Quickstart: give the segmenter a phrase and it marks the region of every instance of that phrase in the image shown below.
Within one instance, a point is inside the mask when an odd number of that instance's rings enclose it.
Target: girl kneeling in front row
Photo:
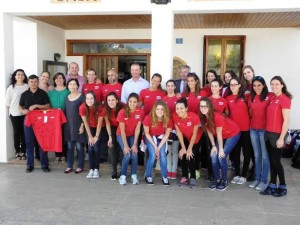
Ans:
[[[207,132],[212,146],[210,155],[211,155],[214,179],[212,180],[210,185],[210,189],[214,190],[215,189],[224,190],[228,187],[227,171],[228,167],[227,162],[227,157],[232,150],[236,145],[240,137],[240,130],[237,124],[235,124],[232,120],[217,112],[215,112],[212,103],[210,99],[205,97],[201,99],[200,104],[200,117],[202,126]],[[223,144],[223,139],[226,139],[225,144]],[[220,180],[220,168],[222,175]]]
[[[146,173],[145,180],[148,185],[154,185],[153,180],[151,174],[154,162],[156,157],[160,159],[160,165],[161,169],[162,181],[164,186],[170,186],[167,176],[167,156],[166,151],[167,141],[171,132],[173,126],[166,103],[160,100],[158,100],[154,105],[150,113],[145,118],[143,122],[144,127],[145,139],[149,155],[146,166]]]

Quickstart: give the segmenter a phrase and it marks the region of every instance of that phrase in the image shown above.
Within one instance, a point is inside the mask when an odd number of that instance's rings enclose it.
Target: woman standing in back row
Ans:
[[[261,194],[266,195],[272,195],[278,197],[285,196],[287,193],[287,187],[285,181],[284,169],[281,163],[281,158],[285,141],[286,141],[288,128],[290,120],[291,99],[293,97],[287,89],[286,84],[280,76],[276,76],[271,79],[271,87],[272,91],[275,95],[271,100],[270,104],[267,109],[267,120],[265,137],[266,145],[268,152],[270,160],[271,178],[269,185]],[[277,176],[279,179],[279,186],[277,186]]]

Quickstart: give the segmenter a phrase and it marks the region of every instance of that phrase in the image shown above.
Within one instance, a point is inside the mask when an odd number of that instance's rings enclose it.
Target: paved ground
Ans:
[[[37,166],[34,172],[29,174],[25,173],[24,162],[14,161],[7,164],[0,164],[0,225],[60,225],[76,224],[80,225],[95,224],[115,224],[120,225],[143,224],[168,224],[172,225],[203,224],[221,224],[236,225],[251,224],[259,225],[264,224],[295,225],[300,223],[300,171],[289,166],[290,159],[284,159],[288,188],[288,196],[277,198],[270,196],[261,196],[257,191],[250,189],[245,185],[230,185],[225,192],[212,191],[207,188],[207,181],[202,177],[198,182],[198,187],[194,189],[186,187],[178,187],[173,180],[170,187],[162,187],[159,175],[156,175],[154,186],[147,186],[143,181],[137,186],[130,184],[121,187],[116,181],[110,181],[110,167],[108,163],[101,164],[101,178],[97,180],[89,180],[85,178],[87,172],[79,175],[62,173],[65,165],[52,164],[52,173],[44,173]],[[140,179],[143,173],[141,166],[139,170]]]

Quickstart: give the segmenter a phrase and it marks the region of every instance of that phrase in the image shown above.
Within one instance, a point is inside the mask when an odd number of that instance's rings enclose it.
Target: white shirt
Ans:
[[[132,78],[124,82],[123,86],[122,87],[121,101],[124,103],[127,103],[128,97],[133,92],[138,94],[139,95],[141,91],[142,90],[150,87],[150,86],[149,82],[141,77],[136,81],[135,82]]]
[[[25,85],[19,86],[15,85],[14,88],[11,84],[7,89],[6,94],[6,106],[9,107],[9,114],[13,116],[19,116],[24,115],[20,112],[19,107],[20,98],[22,94],[22,93],[28,90],[29,86],[27,84],[23,84]]]
[[[181,80],[180,89],[180,93],[183,93],[185,91],[186,87],[186,81]]]

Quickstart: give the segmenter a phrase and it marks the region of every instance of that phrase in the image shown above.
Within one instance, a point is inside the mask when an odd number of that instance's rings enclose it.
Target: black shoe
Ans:
[[[273,194],[274,197],[281,197],[287,195],[287,189],[278,188]]]
[[[114,181],[118,179],[117,173],[115,171],[113,174],[112,172],[111,180],[115,180]]]
[[[42,168],[43,172],[50,172],[50,168],[49,167],[46,167]]]
[[[265,190],[260,192],[261,195],[273,195],[276,191],[277,193],[277,188],[271,188],[269,185]]]
[[[217,187],[218,190],[222,191],[226,190],[226,189],[228,186],[228,181],[221,180]]]
[[[170,185],[169,181],[167,177],[163,177],[162,180],[164,186],[170,186]]]
[[[217,180],[212,179],[210,183],[209,187],[211,190],[215,190],[217,188],[218,184]]]
[[[26,170],[26,173],[31,173],[34,169],[34,167],[30,167],[32,166],[28,167]]]
[[[146,184],[149,185],[154,185],[153,178],[151,177],[145,177]]]

